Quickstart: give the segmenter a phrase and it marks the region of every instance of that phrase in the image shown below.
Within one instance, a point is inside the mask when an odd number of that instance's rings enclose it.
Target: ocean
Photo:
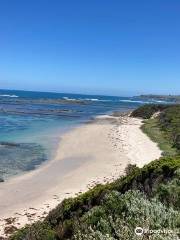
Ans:
[[[24,91],[6,90],[0,90],[0,179],[6,179],[15,175],[20,174],[26,171],[32,170],[47,160],[51,159],[53,156],[59,143],[61,135],[72,128],[88,121],[98,115],[107,114],[117,111],[123,112],[132,110],[143,104],[151,102],[152,101],[144,101],[138,98],[126,97],[104,96],[76,94],[56,93]]]

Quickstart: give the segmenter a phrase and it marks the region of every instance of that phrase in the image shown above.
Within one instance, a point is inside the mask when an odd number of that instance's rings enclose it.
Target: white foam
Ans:
[[[0,97],[5,97],[18,98],[20,96],[15,95],[3,94],[1,94]]]
[[[99,102],[97,101],[103,102],[107,102],[112,100],[106,100],[94,98],[79,98],[75,99],[75,98],[64,97],[62,98],[68,101],[92,101]]]
[[[83,100],[92,101],[98,101],[100,100],[95,98],[89,99],[91,98],[86,98]]]
[[[76,101],[77,99],[70,98],[68,97],[63,97],[64,100],[71,101]]]
[[[118,101],[123,102],[136,103],[149,103],[151,102],[147,102],[138,100],[130,100],[126,99],[128,100],[120,100]]]
[[[99,99],[93,98],[86,98],[81,100],[92,101],[96,101],[99,102],[97,101],[102,102],[111,102],[112,100]]]

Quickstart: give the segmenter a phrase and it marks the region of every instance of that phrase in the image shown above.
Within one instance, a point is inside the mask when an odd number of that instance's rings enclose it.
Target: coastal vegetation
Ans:
[[[168,101],[166,102],[170,101],[168,102],[180,103],[180,95],[158,95],[150,94],[146,95],[141,95],[137,97],[143,100],[150,100],[150,99],[158,101]]]
[[[152,117],[153,115],[154,114],[158,112],[162,112],[164,110],[169,107],[171,107],[171,105],[163,104],[147,104],[149,105],[144,105],[138,108],[132,112],[131,116],[134,117],[145,119],[148,119]]]
[[[148,104],[150,105],[145,105],[139,108],[132,113],[131,116],[146,119],[142,128],[155,142],[159,143],[160,147],[166,153],[164,154],[173,155],[180,152],[180,105],[158,105]],[[153,115],[158,112],[157,116],[154,119]]]
[[[150,229],[160,229],[158,228],[174,229],[179,227],[180,211],[179,213],[180,199],[180,185],[179,187],[180,176],[179,172],[180,166],[180,157],[174,158],[164,158],[154,161],[141,169],[136,168],[128,175],[110,184],[97,186],[93,189],[75,198],[70,198],[64,201],[56,208],[50,212],[44,222],[39,222],[26,227],[15,234],[11,239],[13,240],[26,239],[30,240],[43,239],[45,240],[56,239],[137,239],[134,231],[135,227],[140,226]],[[156,235],[150,239],[170,239],[171,235],[161,238]],[[149,233],[146,237],[142,239],[149,239]],[[175,188],[176,194],[171,195]]]
[[[173,146],[169,138],[167,138],[165,132],[163,132],[157,119],[147,119],[149,120],[145,120],[144,123],[141,128],[145,134],[146,133],[151,139],[151,140],[157,143],[158,143],[159,148],[163,151],[162,155],[165,156],[173,156],[177,154],[177,149],[174,147]]]
[[[147,133],[152,139],[158,143],[165,155],[158,160],[155,160],[141,168],[133,165],[129,165],[126,170],[126,175],[109,184],[99,185],[75,198],[66,199],[50,212],[44,221],[29,225],[18,231],[9,239],[14,240],[59,240],[63,239],[80,240],[122,240],[141,239],[145,240],[178,239],[179,235],[178,230],[180,227],[180,157],[179,153],[180,149],[180,106],[176,105],[146,105],[136,110],[132,113],[132,117],[140,117],[144,119],[143,131]],[[137,236],[135,232],[135,227],[142,227],[144,230],[143,235]],[[164,229],[165,233],[157,232]]]

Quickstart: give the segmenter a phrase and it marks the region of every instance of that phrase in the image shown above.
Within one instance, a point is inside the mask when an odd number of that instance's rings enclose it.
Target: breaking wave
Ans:
[[[71,101],[88,101],[99,102],[97,101],[102,102],[108,102],[113,100],[100,99],[96,98],[75,98],[63,97],[64,100]]]
[[[18,96],[16,95],[2,94],[0,94],[0,97],[7,97],[14,98],[18,98]]]

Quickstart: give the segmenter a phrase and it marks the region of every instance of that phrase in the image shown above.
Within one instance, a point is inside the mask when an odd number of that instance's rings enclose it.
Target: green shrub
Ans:
[[[159,185],[157,189],[156,189],[154,194],[155,194],[158,199],[167,206],[172,207],[175,209],[180,210],[180,170],[179,168],[176,172],[176,174],[171,181],[169,181],[165,184],[163,183]]]
[[[173,106],[170,108],[168,108],[161,113],[159,117],[159,119],[160,125],[162,129],[166,134],[168,139],[169,139],[172,141],[172,145],[180,151],[180,105],[176,105],[178,106]]]
[[[140,118],[147,119],[151,118],[153,114],[160,111],[160,112],[166,109],[167,108],[171,107],[173,105],[161,104],[147,104],[145,105],[144,105],[138,108],[132,112],[131,116],[134,117]]]
[[[139,239],[139,238],[134,231],[137,226],[148,229],[177,229],[180,225],[180,212],[167,207],[162,204],[155,199],[148,200],[144,194],[138,191],[129,191],[122,195],[119,192],[113,191],[106,195],[101,205],[92,209],[82,217],[78,226],[75,231],[74,239],[117,239],[121,240],[134,239]],[[167,235],[168,238],[163,238],[164,236],[153,234],[155,235],[150,237],[150,233],[143,236],[143,239],[166,239],[173,236],[171,234]],[[90,221],[95,218],[97,221]],[[173,237],[178,237],[175,233]],[[99,214],[100,212],[103,212],[103,215]],[[105,211],[107,215],[104,215]],[[97,213],[99,217],[97,218]]]
[[[136,164],[128,164],[125,169],[125,171],[126,175],[127,175],[131,174],[137,170],[138,170],[138,168]]]
[[[9,239],[12,240],[55,240],[57,239],[55,231],[51,229],[49,225],[47,223],[39,222],[39,221],[29,226],[27,226],[16,233]]]

